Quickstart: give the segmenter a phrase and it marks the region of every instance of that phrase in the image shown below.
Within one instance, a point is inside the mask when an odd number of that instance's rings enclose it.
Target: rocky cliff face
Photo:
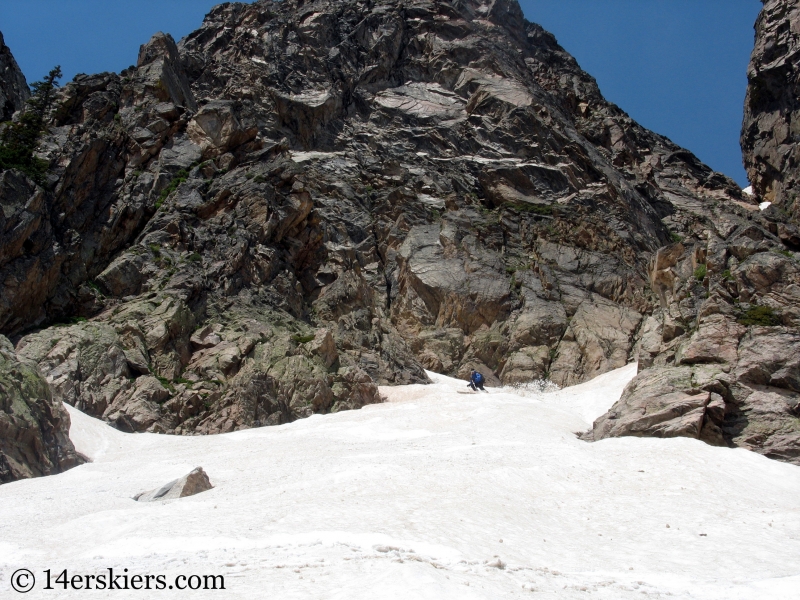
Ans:
[[[782,0],[767,0],[756,24],[756,43],[748,73],[749,80],[742,136],[744,159],[757,201],[773,203],[764,211],[748,215],[748,222],[731,223],[729,231],[720,235],[660,249],[649,265],[651,287],[659,294],[661,307],[646,321],[640,341],[640,366],[648,366],[625,391],[619,403],[596,422],[587,439],[629,435],[696,437],[712,444],[742,446],[774,458],[800,464],[800,366],[795,355],[800,341],[798,302],[800,232],[797,228],[799,209],[795,201],[797,180],[798,43],[800,39],[800,11],[795,3]]]
[[[426,381],[423,368],[460,376],[475,368],[506,384],[548,376],[561,385],[578,383],[641,356],[643,365],[666,369],[710,362],[731,373],[706,341],[717,319],[739,362],[739,339],[762,334],[736,321],[759,301],[774,298],[787,335],[794,335],[793,286],[782,277],[795,269],[795,260],[739,187],[666,139],[642,128],[601,96],[596,84],[546,31],[524,19],[516,2],[391,1],[381,4],[353,1],[220,4],[180,46],[161,33],[142,48],[136,69],[79,78],[64,87],[44,151],[52,164],[51,189],[41,191],[11,172],[3,174],[7,239],[0,264],[4,289],[0,327],[17,339],[17,352],[40,365],[57,397],[126,430],[209,433],[274,423],[379,401],[376,384]],[[722,431],[718,443],[734,443],[734,435]],[[46,327],[57,320],[72,319],[67,327]]]
[[[70,419],[61,402],[53,399],[48,383],[34,362],[17,355],[13,346],[6,337],[0,335],[0,484],[24,478],[58,473],[83,462],[68,437]],[[14,253],[14,243],[26,244],[26,223],[6,219],[6,215],[19,214],[20,207],[16,205],[19,191],[27,202],[34,195],[40,202],[45,195],[43,191],[35,191],[33,185],[15,172],[0,173],[0,265],[9,251]],[[25,79],[0,33],[0,122],[11,119],[15,112],[22,109],[29,93]],[[6,289],[3,283],[0,295],[5,299]]]
[[[775,222],[773,213],[752,213],[747,221],[731,228],[728,236],[688,240],[659,249],[648,268],[650,286],[659,296],[660,305],[644,322],[637,345],[641,371],[609,412],[594,423],[593,430],[583,437],[589,440],[628,435],[664,437],[689,436],[712,444],[744,447],[778,459],[800,464],[800,367],[796,353],[800,340],[798,303],[799,299],[800,265],[797,254],[779,238],[780,224]]]
[[[25,102],[29,96],[29,90],[25,79],[10,50],[5,44],[2,34],[0,32],[0,122],[10,120],[14,113],[23,108]]]
[[[53,399],[47,383],[35,363],[16,355],[13,347],[6,337],[0,336],[0,484],[20,479],[57,473],[82,463],[84,459],[77,454],[68,436],[70,418],[62,403]]]
[[[746,168],[755,193],[759,200],[774,203],[770,210],[777,221],[789,221],[792,225],[784,225],[795,238],[791,242],[797,250],[797,226],[800,221],[800,205],[797,201],[800,183],[800,152],[797,145],[800,140],[800,7],[789,0],[764,0],[764,6],[755,25],[756,41],[748,71],[748,87],[741,140]]]

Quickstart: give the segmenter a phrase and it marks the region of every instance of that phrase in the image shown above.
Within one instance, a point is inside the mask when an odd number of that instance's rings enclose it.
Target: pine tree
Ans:
[[[46,130],[46,118],[53,103],[58,82],[62,75],[60,66],[55,66],[43,80],[31,84],[32,94],[27,102],[25,110],[17,122],[7,123],[0,136],[0,170],[13,168],[23,172],[39,184],[43,184],[48,166],[47,162],[34,156],[41,136]]]

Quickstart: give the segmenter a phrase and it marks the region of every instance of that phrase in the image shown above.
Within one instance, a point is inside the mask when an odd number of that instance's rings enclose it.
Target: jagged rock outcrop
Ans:
[[[0,123],[10,120],[15,112],[22,109],[30,93],[25,78],[12,54],[10,49],[6,46],[1,32],[0,35]]]
[[[141,49],[138,66],[116,75],[81,76],[63,88],[44,150],[52,165],[51,190],[34,189],[6,174],[17,193],[7,215],[30,226],[25,239],[41,240],[27,250],[8,251],[0,270],[10,292],[0,309],[0,328],[18,338],[19,353],[38,362],[58,397],[124,429],[206,434],[274,423],[379,401],[376,384],[425,382],[424,368],[464,377],[472,367],[510,384],[546,376],[563,385],[577,383],[636,359],[667,368],[708,351],[689,342],[701,319],[735,309],[733,283],[743,308],[764,297],[789,298],[793,292],[772,280],[765,257],[787,257],[779,234],[735,183],[700,163],[691,153],[642,128],[602,97],[596,84],[543,28],[525,21],[517,2],[395,0],[382,4],[356,0],[307,2],[290,1],[218,5],[198,30],[177,44],[160,33]],[[696,289],[694,270],[702,262],[708,271],[709,298]],[[58,319],[73,319],[68,327],[45,327]]]
[[[796,226],[800,224],[800,204],[796,201],[800,190],[800,93],[800,6],[790,0],[764,0],[764,6],[755,25],[756,34],[755,45],[748,70],[748,85],[741,142],[744,154],[745,166],[755,194],[759,201],[772,203],[771,211],[775,220],[792,223],[782,225],[781,237],[796,250],[800,248]]]
[[[47,383],[35,363],[16,355],[13,347],[7,338],[0,336],[0,484],[20,479],[59,473],[85,461],[78,455],[68,436],[70,421],[68,413],[60,401],[54,400]]]
[[[706,243],[680,243],[660,249],[650,264],[650,283],[661,299],[661,306],[645,321],[638,346],[640,372],[609,412],[598,419],[584,438],[591,440],[628,435],[664,437],[693,437],[713,444],[745,447],[774,458],[800,464],[800,364],[796,358],[800,343],[800,321],[798,311],[800,283],[800,260],[769,232],[771,221],[756,213],[747,227],[741,227],[724,241],[710,236]]]

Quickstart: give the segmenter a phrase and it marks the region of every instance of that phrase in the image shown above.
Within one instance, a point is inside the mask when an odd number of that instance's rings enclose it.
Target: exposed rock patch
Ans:
[[[150,502],[183,498],[201,493],[214,488],[202,467],[198,467],[183,477],[170,482],[157,489],[138,494],[132,498],[139,502]]]
[[[59,473],[84,462],[69,439],[70,417],[61,402],[53,399],[47,383],[34,362],[16,355],[13,347],[6,337],[0,336],[0,484],[21,479]]]
[[[797,258],[775,241],[739,262],[735,252],[742,235],[733,235],[731,245],[712,238],[706,246],[698,245],[688,249],[683,243],[664,249],[651,262],[651,280],[664,305],[646,320],[638,346],[641,371],[608,413],[597,420],[585,438],[591,440],[628,435],[664,437],[693,437],[713,444],[745,447],[774,458],[800,464],[800,373],[796,358],[800,338],[796,314]]]

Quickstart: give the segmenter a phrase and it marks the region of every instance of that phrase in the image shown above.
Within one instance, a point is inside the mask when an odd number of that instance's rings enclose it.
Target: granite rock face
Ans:
[[[68,413],[60,401],[54,400],[47,383],[34,362],[16,355],[13,347],[7,338],[0,336],[0,484],[20,479],[59,473],[85,461],[76,452],[68,436],[70,421]]]
[[[638,344],[640,372],[610,411],[598,419],[583,439],[594,440],[627,435],[665,437],[693,437],[713,444],[742,447],[782,460],[800,464],[800,368],[797,357],[800,346],[800,321],[797,310],[800,286],[800,259],[769,232],[770,221],[754,214],[752,223],[724,241],[710,238],[705,245],[697,241],[691,246],[681,243],[661,249],[650,263],[650,282],[663,304],[645,321]]]
[[[424,368],[462,377],[475,367],[500,382],[517,383],[546,376],[563,385],[581,382],[642,356],[643,366],[674,366],[710,354],[721,335],[728,361],[740,348],[724,337],[748,329],[728,314],[769,299],[781,304],[782,326],[793,332],[792,286],[775,276],[795,268],[778,230],[737,186],[664,138],[644,129],[603,98],[596,84],[544,29],[525,20],[516,1],[298,1],[221,4],[180,44],[160,33],[141,49],[137,66],[121,73],[80,76],[63,87],[42,152],[51,162],[51,185],[46,191],[6,172],[5,230],[14,241],[0,258],[0,329],[16,338],[19,352],[39,364],[58,397],[125,430],[210,433],[278,423],[380,401],[377,384],[425,382]],[[709,271],[701,290],[694,271],[701,263]]]
[[[791,222],[792,227],[800,224],[800,205],[797,201],[800,183],[800,101],[800,6],[790,0],[764,0],[764,6],[755,25],[756,39],[748,71],[748,86],[741,142],[744,153],[745,166],[755,194],[759,201],[772,202],[776,219]],[[796,235],[797,230],[791,227],[789,235]],[[797,245],[798,239],[791,242],[795,249],[800,249]]]
[[[30,94],[26,80],[10,50],[6,45],[1,32],[0,34],[0,123],[11,119],[15,112],[21,110]]]

